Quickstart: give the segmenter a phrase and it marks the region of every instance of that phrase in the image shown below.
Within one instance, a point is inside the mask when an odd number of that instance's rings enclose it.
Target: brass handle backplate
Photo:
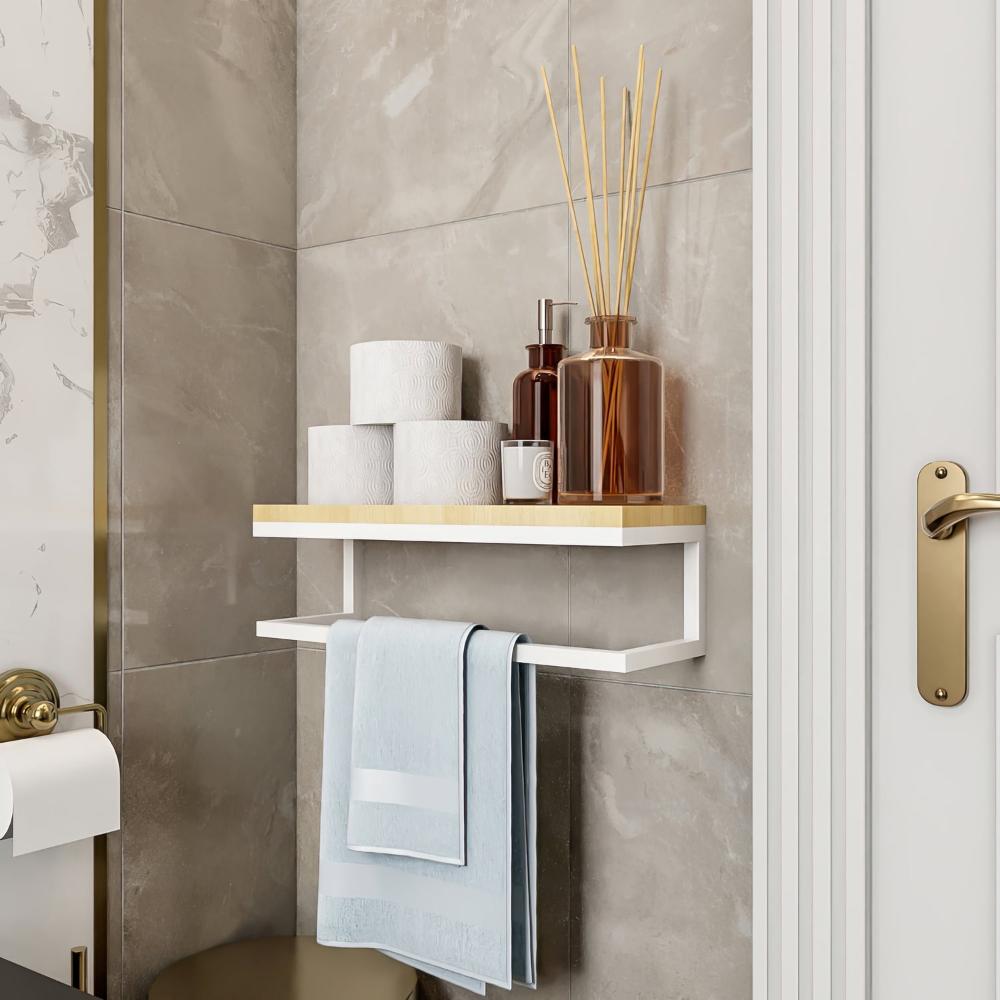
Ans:
[[[930,704],[941,707],[957,706],[966,698],[968,685],[967,650],[967,520],[977,514],[1000,509],[1000,496],[967,493],[967,474],[960,465],[949,460],[926,464],[918,474],[916,542],[917,568],[917,677],[919,694]]]
[[[40,671],[27,668],[16,668],[0,674],[0,743],[52,733],[61,716],[94,711],[99,730],[105,733],[107,716],[105,707],[96,703],[61,708],[59,692],[51,678]]]

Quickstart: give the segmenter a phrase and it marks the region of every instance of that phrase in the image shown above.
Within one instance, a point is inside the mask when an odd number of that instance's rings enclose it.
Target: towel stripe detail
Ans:
[[[357,802],[371,802],[419,808],[451,815],[459,815],[459,783],[453,778],[440,778],[397,771],[365,768],[353,768],[351,774],[351,800]]]
[[[455,922],[501,934],[509,933],[509,918],[503,896],[447,881],[412,874],[399,869],[380,866],[342,863],[323,863],[323,880],[329,879],[333,892],[322,893],[333,898],[358,898],[375,900],[397,906],[405,906],[420,912],[437,915]]]

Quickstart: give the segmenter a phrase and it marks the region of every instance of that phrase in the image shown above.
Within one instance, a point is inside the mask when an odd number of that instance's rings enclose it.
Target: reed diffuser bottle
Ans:
[[[631,315],[594,316],[586,320],[590,330],[590,350],[564,360],[559,367],[560,428],[559,502],[565,504],[626,504],[663,502],[663,367],[659,360],[630,348],[630,332],[636,321]]]
[[[600,153],[603,188],[603,235],[598,222],[577,50],[571,47],[581,146],[581,164],[586,188],[591,258],[589,265],[580,230],[547,75],[541,72],[585,287],[593,314],[587,321],[590,332],[590,350],[563,360],[558,367],[559,422],[559,504],[624,504],[662,503],[664,492],[663,366],[659,360],[634,350],[629,342],[636,322],[629,309],[663,71],[658,71],[649,120],[641,182],[639,175],[645,75],[644,47],[639,50],[635,95],[636,111],[632,114],[632,94],[622,89],[617,205],[613,214],[609,208],[605,78],[600,79]],[[612,214],[617,225],[612,239]]]

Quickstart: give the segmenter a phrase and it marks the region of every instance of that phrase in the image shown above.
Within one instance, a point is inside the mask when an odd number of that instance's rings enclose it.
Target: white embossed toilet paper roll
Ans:
[[[308,431],[308,502],[312,504],[391,504],[393,500],[393,439],[391,427],[374,426],[327,425],[310,427]]]
[[[393,340],[353,344],[350,349],[350,407],[352,424],[391,424],[404,421],[427,420],[457,420],[461,415],[462,349],[455,344],[433,341],[403,341]]]
[[[394,501],[399,504],[499,504],[501,500],[500,443],[508,437],[507,425],[492,421],[417,421],[398,423],[394,428]]]

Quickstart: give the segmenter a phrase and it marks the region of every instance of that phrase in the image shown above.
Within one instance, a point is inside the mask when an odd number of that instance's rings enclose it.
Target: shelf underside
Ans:
[[[253,512],[253,532],[256,537],[268,537],[596,546],[613,547],[683,543],[704,538],[706,507],[695,504],[616,506],[534,506],[506,505],[491,506],[327,505],[255,505]]]

